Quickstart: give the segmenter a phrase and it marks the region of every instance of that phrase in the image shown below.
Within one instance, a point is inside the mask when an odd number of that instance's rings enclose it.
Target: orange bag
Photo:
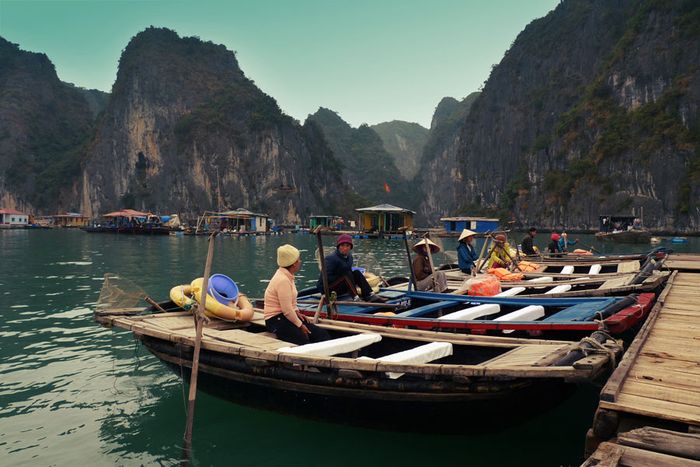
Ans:
[[[494,296],[502,291],[500,281],[495,276],[489,275],[480,275],[466,280],[461,289],[466,288],[467,290],[467,294],[473,296]]]

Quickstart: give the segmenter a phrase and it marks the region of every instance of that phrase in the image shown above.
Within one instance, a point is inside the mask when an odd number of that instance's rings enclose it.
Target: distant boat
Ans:
[[[672,243],[680,244],[684,243],[688,243],[688,238],[686,237],[673,237],[671,240]]]
[[[599,232],[595,234],[596,239],[607,240],[623,243],[649,243],[651,239],[651,232],[642,227],[640,219],[633,216],[614,216],[604,215],[599,218],[600,221]]]

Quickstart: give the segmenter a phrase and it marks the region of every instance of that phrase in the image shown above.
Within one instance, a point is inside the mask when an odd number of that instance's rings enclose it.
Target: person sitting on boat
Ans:
[[[569,246],[574,245],[578,243],[578,239],[574,240],[570,240],[568,239],[568,235],[566,232],[562,232],[558,241],[559,248],[560,252],[561,252],[565,253],[569,251],[568,248]]]
[[[299,311],[297,303],[297,291],[294,281],[294,276],[301,268],[300,251],[292,245],[286,244],[277,248],[277,263],[279,267],[267,286],[264,296],[264,317],[267,331],[275,333],[278,339],[295,344],[302,345],[312,342],[318,342],[330,339],[327,331],[309,322]]]
[[[554,231],[551,235],[551,241],[548,246],[548,250],[550,254],[558,254],[562,253],[559,243],[560,238],[561,238],[559,234],[555,232]]]
[[[458,252],[458,265],[460,270],[464,273],[471,274],[475,264],[478,259],[478,255],[473,244],[476,233],[468,229],[464,229],[458,239],[457,254]]]
[[[521,249],[523,254],[528,255],[538,255],[539,253],[538,249],[533,243],[535,237],[537,233],[537,229],[535,227],[531,227],[528,231],[528,233],[521,242]]]
[[[433,271],[427,248],[429,245],[431,254],[435,254],[441,250],[438,245],[426,238],[413,245],[413,249],[417,254],[412,263],[412,268],[416,283],[416,289],[420,291],[432,291],[441,293],[447,291],[447,279],[444,272],[440,271]]]
[[[324,265],[329,287],[329,291],[335,291],[338,296],[345,294],[357,295],[356,289],[359,287],[361,292],[361,297],[364,301],[371,302],[387,302],[384,298],[374,294],[371,287],[364,276],[361,271],[352,269],[353,265],[353,258],[352,254],[353,244],[352,237],[347,234],[342,234],[337,238],[336,245],[336,250],[324,258]],[[323,278],[321,274],[317,282],[317,287],[319,291],[324,292]]]
[[[497,234],[494,238],[494,243],[487,261],[486,266],[487,269],[494,268],[504,268],[508,269],[513,262],[513,258],[510,253],[511,247],[506,241],[506,237],[505,234]]]

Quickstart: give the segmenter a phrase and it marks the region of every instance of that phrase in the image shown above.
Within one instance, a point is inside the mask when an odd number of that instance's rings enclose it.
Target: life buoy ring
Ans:
[[[174,287],[170,289],[169,296],[171,301],[183,309],[188,310],[196,303],[192,296],[192,287],[188,284],[183,285],[179,285]]]
[[[237,300],[226,305],[220,303],[211,295],[207,293],[205,315],[211,317],[216,317],[227,320],[246,321],[251,321],[254,313],[252,305],[245,295],[239,293]],[[190,287],[192,295],[197,302],[201,304],[202,282],[202,278],[196,278],[191,282]]]

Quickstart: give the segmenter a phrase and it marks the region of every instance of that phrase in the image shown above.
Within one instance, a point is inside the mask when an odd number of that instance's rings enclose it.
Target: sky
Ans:
[[[236,53],[241,68],[263,91],[275,98],[285,113],[301,121],[320,107],[332,109],[353,126],[396,120],[415,122],[428,128],[436,106],[443,97],[462,98],[479,89],[520,32],[533,20],[545,16],[560,0],[224,0],[0,0],[0,36],[28,51],[45,53],[54,64],[61,80],[86,88],[110,91],[116,76],[119,57],[131,38],[150,25],[174,29],[180,36],[193,36],[225,46]]]

